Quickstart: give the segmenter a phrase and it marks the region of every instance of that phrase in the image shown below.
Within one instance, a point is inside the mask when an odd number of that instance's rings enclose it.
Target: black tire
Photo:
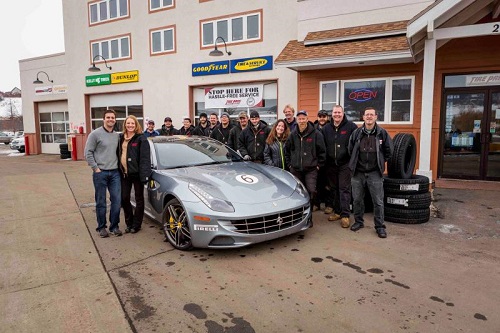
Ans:
[[[428,222],[430,218],[430,208],[422,209],[418,209],[408,210],[386,207],[388,208],[384,208],[384,217],[385,221],[397,223],[408,224],[418,224]]]
[[[384,207],[404,209],[404,210],[417,209],[422,209],[429,208],[431,203],[431,195],[429,191],[425,193],[415,194],[397,194],[391,193],[385,194],[384,203]]]
[[[397,133],[393,139],[394,145],[394,149],[393,154],[387,165],[389,177],[394,178],[407,179],[411,178],[415,167],[416,161],[416,141],[414,136],[410,133]]]
[[[429,178],[425,176],[419,175],[413,175],[408,179],[400,179],[385,177],[384,180],[384,190],[385,194],[412,194],[425,193],[429,191]]]
[[[164,208],[162,219],[164,233],[167,240],[174,248],[185,251],[192,248],[191,232],[185,210],[181,203],[176,199],[170,199]]]

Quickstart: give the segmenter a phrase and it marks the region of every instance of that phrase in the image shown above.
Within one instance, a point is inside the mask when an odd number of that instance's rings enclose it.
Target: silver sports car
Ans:
[[[266,241],[308,229],[313,224],[308,194],[301,182],[289,173],[278,168],[243,161],[238,154],[218,141],[205,137],[159,136],[149,139],[153,170],[145,195],[145,214],[162,224],[166,238],[176,249],[185,250],[193,247],[202,248],[233,248]]]

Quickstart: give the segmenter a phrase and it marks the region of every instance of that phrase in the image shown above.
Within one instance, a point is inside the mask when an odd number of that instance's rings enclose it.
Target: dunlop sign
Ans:
[[[134,71],[120,72],[111,74],[111,83],[114,84],[123,83],[138,82],[139,80],[139,74],[138,69]]]
[[[111,75],[109,74],[102,74],[98,75],[86,76],[86,87],[93,86],[110,85],[111,83]]]

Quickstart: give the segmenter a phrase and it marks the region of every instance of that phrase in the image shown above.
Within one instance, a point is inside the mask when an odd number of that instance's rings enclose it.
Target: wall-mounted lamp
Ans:
[[[99,55],[94,56],[93,60],[92,61],[92,66],[88,68],[88,71],[93,72],[98,72],[101,70],[95,64],[95,60],[99,57],[103,59],[106,67],[107,68],[110,70],[112,69],[112,67],[107,65],[106,58],[98,54]]]
[[[50,79],[48,75],[45,71],[39,71],[36,76],[36,80],[32,82],[34,83],[32,84],[43,84],[44,82],[39,79],[39,74],[42,73],[46,75],[49,82],[53,83],[53,80]]]
[[[211,56],[222,56],[223,54],[223,52],[219,50],[218,51],[217,45],[217,41],[220,39],[224,43],[225,51],[230,57],[231,53],[231,52],[227,50],[227,48],[226,41],[221,37],[217,37],[215,41],[215,46],[214,50],[213,50],[208,54]]]

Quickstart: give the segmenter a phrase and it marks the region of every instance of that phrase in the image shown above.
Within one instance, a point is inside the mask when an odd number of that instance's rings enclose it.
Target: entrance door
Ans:
[[[494,180],[500,180],[500,93],[489,89],[484,90],[448,92],[444,94],[445,110],[445,115],[443,131],[444,143],[441,165],[441,176],[445,178],[452,178]]]
[[[496,92],[491,92],[490,103],[490,116],[487,125],[487,134],[485,137],[487,147],[486,170],[486,179],[500,179],[500,91]]]

